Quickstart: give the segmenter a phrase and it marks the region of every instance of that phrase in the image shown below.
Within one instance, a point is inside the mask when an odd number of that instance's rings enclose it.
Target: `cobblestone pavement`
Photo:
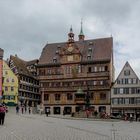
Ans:
[[[71,120],[70,117],[66,119],[61,119],[54,116],[48,117],[44,115],[24,114],[23,116],[22,114],[16,115],[14,111],[10,111],[10,112],[6,114],[6,117],[4,126],[0,126],[0,140],[115,140],[140,140],[140,122],[131,122],[133,123],[121,121],[120,122],[100,121],[86,121],[89,119],[81,120]]]

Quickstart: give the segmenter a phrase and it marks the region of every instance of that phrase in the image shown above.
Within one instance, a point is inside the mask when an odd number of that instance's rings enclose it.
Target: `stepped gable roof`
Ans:
[[[14,64],[16,67],[19,74],[23,74],[29,76],[34,76],[28,71],[27,66],[27,61],[25,61],[21,59],[17,56],[12,56],[11,54],[10,59],[11,60],[15,63]]]
[[[104,38],[88,40],[80,41],[76,41],[74,42],[74,46],[77,46],[79,49],[82,56],[82,60],[80,61],[87,61],[87,57],[89,52],[88,49],[91,48],[92,50],[91,57],[93,58],[90,60],[94,61],[111,60],[112,55],[113,51],[113,38],[111,37],[107,38]],[[43,49],[40,57],[39,62],[38,64],[40,65],[53,63],[53,58],[56,57],[58,58],[58,61],[56,62],[59,62],[59,55],[56,55],[56,51],[58,50],[58,47],[63,48],[67,45],[67,42],[63,42],[61,43],[57,43],[47,44]]]

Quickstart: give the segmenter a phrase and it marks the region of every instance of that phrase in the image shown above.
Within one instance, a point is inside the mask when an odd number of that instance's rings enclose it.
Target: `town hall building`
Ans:
[[[46,44],[42,51],[37,68],[38,76],[40,83],[41,102],[44,108],[44,109],[49,108],[51,114],[63,114],[64,111],[66,115],[67,114],[71,114],[73,112],[79,112],[80,110],[84,110],[90,108],[99,112],[106,112],[110,114],[110,109],[111,101],[110,103],[111,87],[114,77],[113,54],[113,37],[85,40],[85,36],[83,32],[82,25],[81,23],[81,28],[78,41],[74,40],[75,35],[71,26],[70,31],[68,34],[68,40],[65,42]]]

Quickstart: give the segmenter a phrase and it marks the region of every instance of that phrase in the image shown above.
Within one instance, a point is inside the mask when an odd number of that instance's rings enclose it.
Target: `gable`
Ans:
[[[135,82],[140,83],[138,76],[136,74],[128,62],[126,62],[123,68],[120,73],[115,82],[116,85],[117,83],[124,84],[134,84],[137,83]]]

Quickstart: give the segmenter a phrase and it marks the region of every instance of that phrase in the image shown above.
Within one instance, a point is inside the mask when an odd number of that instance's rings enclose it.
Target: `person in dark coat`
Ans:
[[[17,105],[16,108],[16,114],[19,114],[19,105]]]
[[[5,108],[3,105],[0,105],[0,125],[3,125],[4,124],[5,116],[6,109]]]
[[[47,118],[48,116],[50,111],[49,108],[46,108],[45,111]]]
[[[29,107],[28,110],[29,110],[29,114],[31,114],[31,107]]]

